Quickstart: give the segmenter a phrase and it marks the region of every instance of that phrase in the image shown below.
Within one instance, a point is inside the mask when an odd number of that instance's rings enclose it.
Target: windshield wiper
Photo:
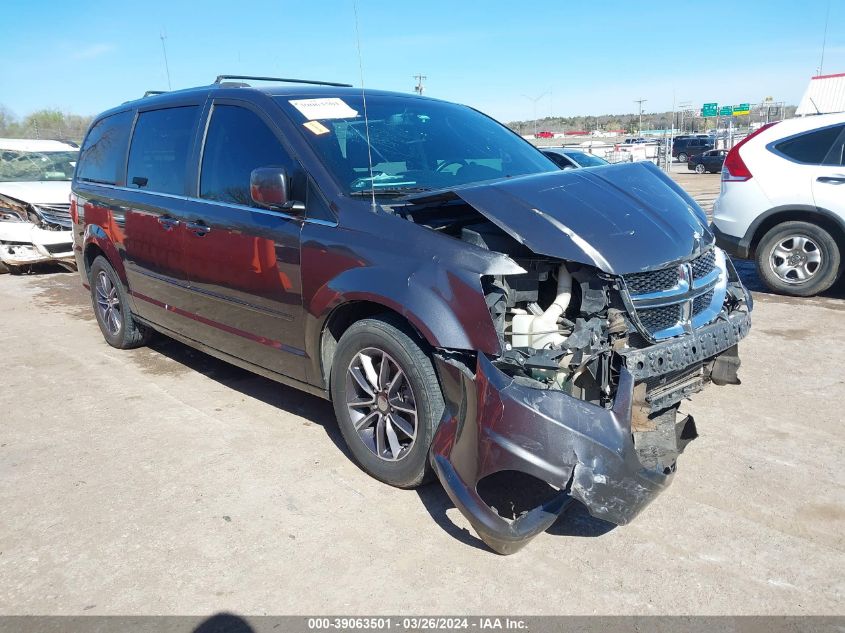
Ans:
[[[349,194],[351,196],[369,197],[374,195],[377,196],[395,196],[428,191],[431,188],[423,187],[407,186],[409,187],[380,187],[354,191]]]

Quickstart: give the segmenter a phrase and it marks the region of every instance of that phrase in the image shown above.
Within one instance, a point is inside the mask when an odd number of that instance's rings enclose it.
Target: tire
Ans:
[[[678,154],[678,160],[681,164],[688,161],[688,154],[682,152]]]
[[[430,357],[423,349],[424,344],[401,320],[390,315],[382,315],[355,322],[343,335],[338,343],[332,366],[330,391],[340,430],[355,461],[364,471],[379,480],[399,488],[413,488],[430,480],[433,474],[428,457],[429,449],[444,409],[443,397]],[[397,375],[397,370],[402,373],[391,389],[385,389]],[[416,410],[415,416],[409,415],[408,410]],[[367,364],[371,370],[368,377]]]
[[[798,221],[788,221],[775,226],[765,234],[756,247],[755,260],[759,276],[772,291],[782,294],[806,297],[813,296],[829,289],[836,281],[839,276],[841,267],[841,253],[835,240],[827,231],[817,225]]]
[[[704,165],[700,163],[695,165],[695,172],[698,174],[703,174],[707,171]]]
[[[152,338],[153,331],[137,321],[129,309],[128,296],[116,272],[105,257],[99,255],[91,265],[89,276],[93,309],[102,334],[108,344],[119,349],[133,349],[144,345]]]
[[[4,262],[0,261],[0,275],[5,274],[10,272],[9,268],[8,267]]]

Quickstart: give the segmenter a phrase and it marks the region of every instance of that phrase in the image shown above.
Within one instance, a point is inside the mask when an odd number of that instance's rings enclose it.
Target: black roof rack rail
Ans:
[[[147,90],[149,91],[145,91],[142,98],[146,98],[147,97],[157,95],[164,94],[168,91],[160,90]]]
[[[350,84],[312,80],[271,77],[261,76],[233,75],[220,75],[215,78],[214,84],[220,84],[227,80],[244,80],[265,81],[287,83],[318,85],[337,87],[354,87]]]

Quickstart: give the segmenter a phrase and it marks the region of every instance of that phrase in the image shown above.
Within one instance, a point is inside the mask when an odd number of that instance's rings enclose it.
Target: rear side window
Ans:
[[[843,142],[845,142],[845,125],[838,125],[812,131],[789,139],[776,144],[775,148],[781,153],[793,160],[800,163],[818,165],[843,165]]]
[[[200,196],[205,199],[251,206],[259,206],[251,198],[249,188],[251,170],[261,167],[285,167],[289,175],[294,176],[293,161],[270,129],[257,114],[245,108],[228,105],[214,105],[203,152],[200,182]],[[299,183],[293,182],[291,195],[293,199],[304,200],[304,191],[297,191]]]
[[[179,195],[185,195],[186,166],[198,111],[198,106],[185,106],[149,111],[140,113],[136,124],[131,143],[127,173],[127,186],[149,191]]]
[[[133,112],[127,111],[106,117],[96,122],[88,133],[80,153],[79,164],[77,171],[77,179],[81,181],[111,185],[122,184],[122,177]]]

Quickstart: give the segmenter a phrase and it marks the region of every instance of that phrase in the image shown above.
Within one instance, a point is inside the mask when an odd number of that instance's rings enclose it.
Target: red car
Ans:
[[[554,138],[554,134],[552,132],[546,131],[542,131],[535,134],[535,138]]]

